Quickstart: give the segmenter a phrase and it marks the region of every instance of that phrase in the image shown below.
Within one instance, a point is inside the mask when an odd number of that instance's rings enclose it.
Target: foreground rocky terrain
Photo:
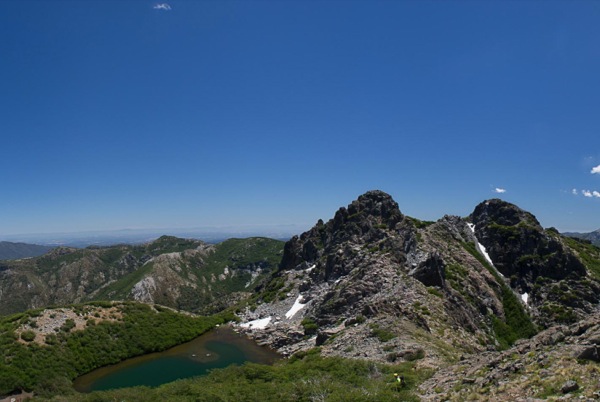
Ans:
[[[578,400],[591,401],[600,399],[600,349],[600,314],[597,313],[571,326],[558,325],[541,332],[532,338],[516,342],[512,348],[502,352],[486,352],[466,357],[458,363],[442,369],[418,387],[423,400],[447,400],[452,401],[475,400],[517,401],[558,400]]]

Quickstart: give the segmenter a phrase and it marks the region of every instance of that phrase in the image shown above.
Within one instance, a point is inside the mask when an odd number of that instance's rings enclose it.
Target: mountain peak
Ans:
[[[368,220],[376,224],[385,224],[389,227],[392,227],[404,218],[397,204],[389,194],[379,190],[372,190],[361,195],[346,208],[343,207],[338,210],[333,220],[337,222],[359,221]]]
[[[476,206],[472,214],[473,223],[477,226],[493,223],[504,226],[514,226],[520,224],[527,224],[541,230],[541,225],[534,215],[509,202],[500,199],[494,198],[485,201]]]

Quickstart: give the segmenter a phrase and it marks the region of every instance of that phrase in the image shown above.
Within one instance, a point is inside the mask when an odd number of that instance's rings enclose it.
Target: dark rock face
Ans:
[[[584,360],[588,360],[596,362],[600,362],[600,353],[599,353],[597,345],[593,345],[586,348],[577,354],[576,358],[579,359]]]
[[[492,199],[479,204],[473,212],[472,217],[477,238],[486,248],[497,269],[504,275],[509,277],[515,275],[532,283],[540,276],[559,280],[569,277],[580,277],[586,274],[585,266],[563,245],[558,236],[551,232],[544,231],[535,217],[530,213],[525,211],[514,205],[498,199]]]
[[[510,286],[520,294],[528,293],[530,313],[538,324],[547,327],[556,323],[570,324],[576,321],[594,310],[600,299],[600,283],[589,276],[585,265],[571,250],[557,231],[553,229],[544,230],[533,215],[510,203],[497,199],[492,199],[479,204],[470,217],[475,225],[475,234],[480,243],[485,247],[497,270],[509,279]]]
[[[408,273],[418,280],[426,286],[431,286],[444,287],[445,283],[445,263],[438,253],[430,254],[427,259],[419,264],[419,265]]]

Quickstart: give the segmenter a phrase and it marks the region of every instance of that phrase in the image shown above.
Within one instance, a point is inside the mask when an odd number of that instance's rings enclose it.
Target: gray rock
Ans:
[[[564,395],[565,394],[575,391],[579,389],[579,385],[575,381],[571,380],[569,380],[561,387],[561,391]]]
[[[598,351],[598,346],[594,345],[592,346],[587,347],[577,354],[576,357],[578,359],[595,361],[596,362],[600,362],[600,355]]]

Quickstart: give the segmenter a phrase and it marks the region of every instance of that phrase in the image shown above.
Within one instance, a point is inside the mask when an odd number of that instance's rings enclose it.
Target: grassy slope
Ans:
[[[574,238],[562,237],[568,247],[572,249],[579,257],[587,267],[592,277],[596,279],[600,280],[600,248],[592,244]]]
[[[506,349],[516,341],[521,338],[529,338],[537,333],[535,326],[514,293],[488,262],[476,249],[474,244],[470,243],[463,243],[463,247],[472,255],[495,277],[496,281],[501,287],[501,294],[498,295],[502,301],[505,317],[505,322],[492,315],[492,324],[498,340],[502,348]]]

